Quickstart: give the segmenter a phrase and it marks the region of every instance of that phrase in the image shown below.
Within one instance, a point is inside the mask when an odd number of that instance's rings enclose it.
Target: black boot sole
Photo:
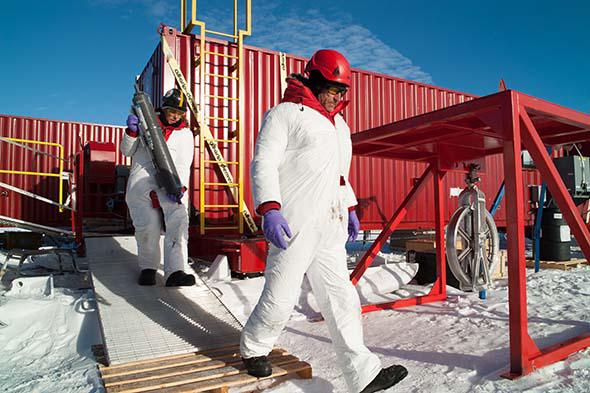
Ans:
[[[387,381],[382,381],[382,383],[371,386],[376,381],[372,381],[367,387],[360,392],[362,393],[372,393],[377,392],[388,389],[395,385],[404,379],[408,374],[408,370],[402,366],[398,366],[395,373],[392,377],[394,377]]]

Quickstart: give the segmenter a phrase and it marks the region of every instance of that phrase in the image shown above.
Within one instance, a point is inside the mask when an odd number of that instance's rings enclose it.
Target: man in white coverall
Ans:
[[[380,360],[364,346],[359,297],[348,276],[345,245],[347,239],[354,242],[359,230],[359,222],[354,210],[357,200],[348,180],[352,151],[349,128],[339,113],[349,104],[341,99],[350,86],[351,72],[350,65],[343,55],[333,50],[318,50],[304,68],[307,78],[301,75],[292,75],[281,103],[267,113],[258,136],[255,155],[251,165],[253,190],[257,213],[263,216],[263,232],[270,243],[265,274],[265,285],[258,303],[247,321],[241,336],[241,354],[248,373],[259,378],[273,373],[267,356],[288,320],[299,294],[304,274],[307,276],[329,330],[339,364],[351,392],[373,392],[393,386],[407,375],[407,371],[401,364],[382,369]]]
[[[138,250],[138,262],[141,270],[138,281],[139,285],[155,285],[157,270],[161,261],[160,238],[162,227],[162,212],[165,225],[164,252],[164,271],[165,285],[170,287],[195,285],[195,276],[183,272],[188,266],[188,196],[184,194],[189,181],[194,152],[194,137],[185,120],[185,114],[187,110],[186,101],[182,92],[177,89],[171,89],[165,94],[158,118],[168,148],[183,187],[182,191],[179,195],[168,194],[156,184],[155,169],[146,147],[139,139],[139,119],[131,113],[127,120],[127,128],[119,149],[125,156],[132,157],[132,165],[126,191],[126,200],[134,227]]]

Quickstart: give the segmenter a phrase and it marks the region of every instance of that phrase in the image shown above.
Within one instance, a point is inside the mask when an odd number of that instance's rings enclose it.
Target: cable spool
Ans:
[[[485,194],[475,184],[480,180],[476,171],[480,168],[476,165],[471,163],[469,172],[466,177],[467,186],[459,196],[459,207],[452,216],[446,229],[446,254],[449,267],[458,282],[462,291],[482,291],[491,285],[491,276],[499,264],[499,238],[497,228],[493,218],[486,208]]]
[[[491,275],[497,268],[499,261],[499,238],[496,225],[489,211],[484,211],[485,221],[481,232],[474,231],[473,218],[474,211],[471,206],[462,206],[453,214],[447,227],[446,245],[448,265],[452,272],[459,282],[462,291],[480,291],[488,287],[491,283]],[[474,246],[476,237],[479,240],[477,250]]]

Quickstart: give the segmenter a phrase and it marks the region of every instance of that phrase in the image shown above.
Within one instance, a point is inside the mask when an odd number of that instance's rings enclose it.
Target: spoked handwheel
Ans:
[[[446,253],[450,269],[459,282],[461,289],[465,291],[480,291],[488,287],[491,283],[491,275],[495,270],[499,261],[499,239],[496,225],[491,215],[487,210],[483,210],[485,218],[482,223],[480,231],[474,230],[474,210],[468,205],[459,208],[452,216],[447,227],[446,246]]]

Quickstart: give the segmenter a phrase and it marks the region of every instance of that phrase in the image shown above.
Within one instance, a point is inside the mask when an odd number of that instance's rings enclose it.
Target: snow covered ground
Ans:
[[[585,392],[590,391],[590,349],[574,354],[566,360],[544,368],[516,381],[502,379],[499,375],[509,369],[507,280],[500,280],[484,301],[475,294],[461,292],[450,287],[447,301],[393,311],[372,312],[363,316],[366,343],[382,360],[384,365],[396,363],[405,365],[409,370],[409,376],[389,392]],[[103,392],[90,346],[101,341],[91,290],[85,289],[84,281],[78,273],[64,276],[55,276],[55,290],[47,291],[47,279],[24,281],[24,286],[0,287],[0,392]],[[530,334],[540,347],[544,347],[590,330],[590,265],[568,271],[544,270],[538,273],[527,272],[529,326]],[[325,323],[321,322],[311,294],[304,287],[299,304],[277,345],[284,348],[312,365],[314,378],[310,380],[266,381],[255,387],[276,393],[311,393],[346,392],[344,380],[335,362]],[[406,279],[393,273],[401,271],[412,272],[411,265],[392,265],[403,260],[401,253],[381,254],[389,263],[373,269],[369,281],[364,284],[361,295],[365,300],[378,301],[429,291],[426,287],[408,285],[396,290],[394,281]],[[254,306],[262,288],[263,277],[253,279],[209,282],[213,289],[242,323]],[[391,284],[393,294],[373,293],[370,288],[382,289]],[[351,253],[351,263],[355,258],[356,251]],[[383,280],[389,274],[392,280]]]

